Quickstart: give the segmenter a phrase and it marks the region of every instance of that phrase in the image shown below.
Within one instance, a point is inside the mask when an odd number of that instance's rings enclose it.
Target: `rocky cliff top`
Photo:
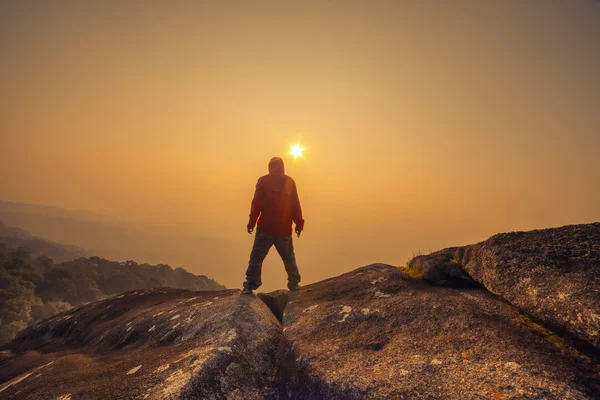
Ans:
[[[574,225],[551,229],[498,234],[483,242],[469,246],[446,249],[429,255],[416,257],[409,263],[408,270],[436,285],[447,286],[463,285],[470,281],[479,283],[489,291],[498,295],[525,313],[543,322],[547,327],[578,338],[596,349],[600,349],[600,223],[583,225]]]
[[[0,393],[3,398],[68,399],[110,399],[219,398],[260,398],[268,392],[257,389],[270,386],[270,377],[274,370],[273,359],[281,334],[280,325],[268,308],[254,296],[240,297],[240,292],[235,290],[200,292],[162,288],[124,293],[111,299],[91,303],[48,319],[23,331],[2,354],[3,359],[0,363]],[[247,392],[257,392],[250,396],[241,395]]]
[[[239,291],[199,292],[171,289],[154,289],[135,291],[86,305],[51,317],[23,331],[2,350],[0,358],[0,397],[10,399],[168,399],[594,399],[600,397],[600,372],[595,331],[598,306],[600,223],[538,231],[497,235],[477,245],[449,249],[416,258],[403,269],[378,263],[308,286],[293,294],[284,291],[255,295],[241,295]]]

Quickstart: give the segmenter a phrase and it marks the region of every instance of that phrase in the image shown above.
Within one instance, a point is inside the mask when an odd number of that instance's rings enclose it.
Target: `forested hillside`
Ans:
[[[164,264],[155,265],[139,264],[133,261],[115,262],[97,257],[83,258],[56,264],[51,258],[35,254],[29,248],[8,243],[10,238],[0,238],[0,344],[9,340],[20,330],[34,322],[60,311],[66,310],[74,306],[130,290],[164,286],[192,290],[214,290],[225,288],[208,277],[194,275],[181,268],[174,269]]]

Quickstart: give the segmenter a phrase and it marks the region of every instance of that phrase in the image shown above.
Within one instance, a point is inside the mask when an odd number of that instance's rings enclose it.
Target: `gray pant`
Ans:
[[[254,290],[261,286],[262,283],[261,278],[262,264],[273,244],[282,259],[288,276],[288,288],[292,288],[297,286],[301,279],[296,262],[293,244],[292,236],[272,236],[257,230],[255,237],[253,248],[251,253],[248,267],[246,273],[246,281],[243,286],[248,289]]]

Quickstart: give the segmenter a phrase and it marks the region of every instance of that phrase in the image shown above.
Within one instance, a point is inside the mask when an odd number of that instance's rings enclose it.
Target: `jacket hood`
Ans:
[[[283,161],[280,157],[273,157],[270,161],[268,166],[269,168],[269,173],[272,174],[283,174],[285,173],[285,169]]]

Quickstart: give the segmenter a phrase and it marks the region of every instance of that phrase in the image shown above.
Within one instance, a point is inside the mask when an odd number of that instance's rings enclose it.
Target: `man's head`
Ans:
[[[273,157],[270,161],[268,166],[269,168],[269,173],[272,174],[284,174],[285,170],[283,160],[279,157]]]

